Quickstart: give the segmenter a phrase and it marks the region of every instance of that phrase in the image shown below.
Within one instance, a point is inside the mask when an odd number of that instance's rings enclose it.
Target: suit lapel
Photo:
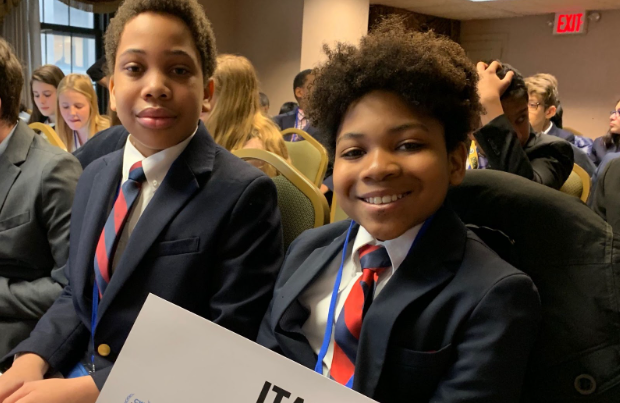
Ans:
[[[404,309],[428,293],[452,279],[462,260],[466,241],[466,228],[452,211],[442,207],[435,215],[427,231],[411,251],[385,287],[373,302],[364,319],[358,350],[358,357],[364,357],[364,362],[356,367],[353,389],[370,397],[374,396],[385,360],[392,330],[397,319]]]
[[[20,121],[16,127],[14,132],[10,139],[6,149],[0,157],[0,210],[1,210],[10,190],[21,172],[20,166],[26,159],[35,134],[30,130]]]
[[[83,293],[89,302],[92,294],[92,285],[91,281],[94,270],[94,259],[96,246],[113,203],[121,180],[123,156],[123,149],[103,157],[104,167],[97,173],[92,182],[91,193],[85,208],[83,224],[80,233],[80,245],[75,262],[71,262],[71,266],[75,268],[71,281],[74,292]],[[83,305],[82,308],[84,312],[90,312],[90,306]],[[81,304],[85,303],[85,298],[78,298]],[[79,268],[89,268],[85,271]]]
[[[150,248],[157,240],[164,228],[172,221],[179,210],[183,208],[200,188],[198,177],[208,172],[212,171],[215,158],[215,143],[201,122],[196,134],[179,157],[174,161],[164,180],[140,218],[132,234],[139,234],[139,236],[131,236],[99,306],[98,323],[105,313],[107,309],[124,284],[136,269]]]
[[[276,331],[281,342],[289,346],[282,346],[295,356],[293,360],[311,368],[315,365],[316,355],[301,332],[301,328],[307,319],[309,314],[297,300],[307,287],[331,264],[341,251],[346,237],[346,231],[327,246],[314,250],[295,271],[280,290],[276,290],[277,299],[274,303],[270,326]],[[358,228],[357,224],[351,231],[350,246],[355,237]],[[290,334],[295,333],[290,336],[279,331],[279,329]],[[300,344],[299,338],[303,340]]]

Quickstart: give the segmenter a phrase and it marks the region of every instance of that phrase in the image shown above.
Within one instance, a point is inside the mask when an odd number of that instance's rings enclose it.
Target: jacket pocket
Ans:
[[[153,248],[153,253],[157,256],[164,256],[186,254],[191,253],[195,253],[199,251],[200,237],[193,237],[179,240],[164,241],[154,245]]]
[[[25,224],[30,222],[30,211],[25,212],[6,219],[0,221],[0,231],[5,231]]]

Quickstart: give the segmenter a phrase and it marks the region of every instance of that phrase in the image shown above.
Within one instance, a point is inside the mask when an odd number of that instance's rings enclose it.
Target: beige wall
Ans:
[[[325,61],[326,57],[322,50],[325,43],[331,46],[338,42],[346,42],[357,44],[360,38],[368,32],[369,0],[304,0],[301,69],[313,68],[321,62]]]
[[[575,129],[590,137],[595,138],[605,134],[608,129],[609,112],[620,97],[620,57],[618,53],[618,27],[620,27],[620,11],[603,11],[601,22],[589,24],[587,35],[571,36],[554,36],[547,22],[552,16],[539,16],[509,19],[466,21],[462,23],[461,40],[465,49],[475,58],[488,56],[499,57],[504,61],[512,64],[526,76],[541,72],[554,74],[558,78],[560,96],[564,110],[564,125]]]
[[[218,52],[223,53],[235,52],[236,21],[235,23],[236,16],[235,7],[237,0],[199,0],[200,4],[204,7],[207,16],[211,22],[216,37],[216,41]]]

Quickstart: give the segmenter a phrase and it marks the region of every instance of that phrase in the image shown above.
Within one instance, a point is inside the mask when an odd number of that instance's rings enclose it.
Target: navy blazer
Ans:
[[[620,152],[620,146],[613,144],[608,148],[605,144],[604,140],[604,136],[598,138],[594,140],[590,157],[594,163],[597,167],[608,153],[613,153]]]
[[[261,320],[267,308],[283,255],[280,217],[275,186],[271,180],[260,171],[217,145],[201,122],[197,133],[173,164],[135,228],[99,306],[94,345],[108,344],[112,353],[106,357],[95,354],[96,372],[92,375],[98,387],[102,388],[148,294],[152,293],[252,340],[256,337]],[[67,371],[81,359],[94,353],[90,344],[94,255],[97,242],[114,200],[121,178],[123,151],[119,150],[95,161],[85,170],[77,186],[70,229],[71,241],[66,273],[69,283],[54,304],[39,322],[30,337],[10,353],[32,352],[44,358],[54,370]]]
[[[547,134],[561,138],[573,144],[575,143],[575,135],[572,133],[563,129],[559,128],[554,124],[553,123],[551,128]]]
[[[129,133],[123,126],[113,126],[98,133],[90,139],[81,147],[76,150],[73,154],[78,160],[84,169],[92,162],[101,157],[124,147]]]
[[[541,308],[536,288],[529,277],[502,260],[466,227],[450,209],[443,207],[436,214],[426,233],[415,246],[369,308],[362,326],[353,389],[381,403],[402,402],[436,402],[517,403],[519,399],[529,354],[538,331]],[[277,282],[273,300],[261,326],[257,342],[311,369],[316,365],[317,357],[301,330],[310,313],[299,303],[298,298],[328,266],[340,264],[340,256],[350,221],[346,220],[305,232],[290,246]],[[354,238],[359,225],[351,232]]]

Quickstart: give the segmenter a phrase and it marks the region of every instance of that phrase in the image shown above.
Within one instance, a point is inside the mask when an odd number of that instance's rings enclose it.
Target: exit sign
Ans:
[[[556,13],[555,18],[554,29],[553,33],[557,35],[574,34],[585,34],[587,31],[587,11],[571,13]]]

